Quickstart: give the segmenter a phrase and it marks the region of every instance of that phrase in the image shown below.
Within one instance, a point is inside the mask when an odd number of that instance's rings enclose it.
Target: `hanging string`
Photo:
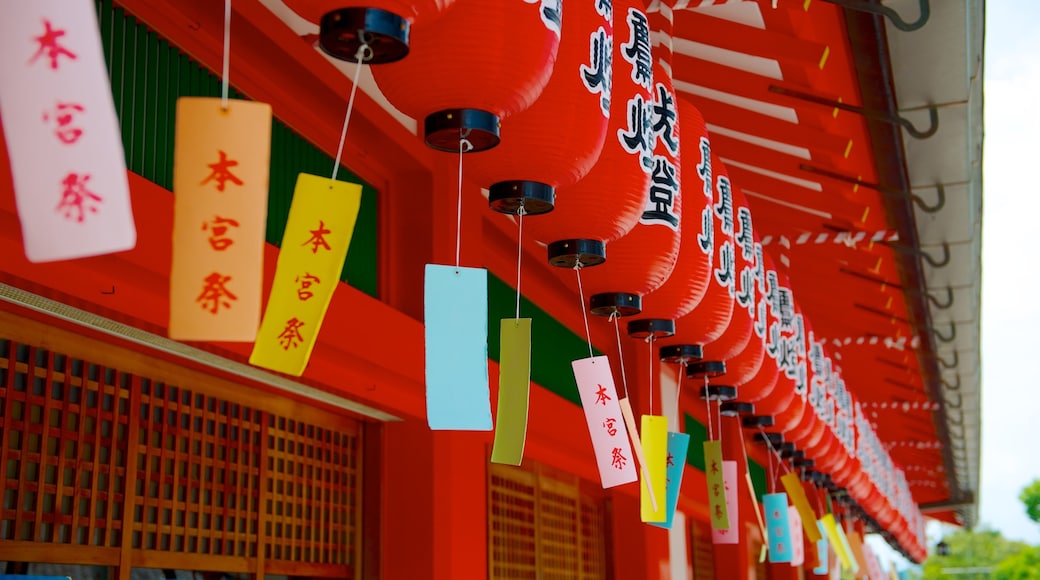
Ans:
[[[723,431],[721,409],[721,400],[716,401],[715,410],[716,408],[716,417],[718,428],[718,441],[721,443],[723,439]]]
[[[225,0],[223,41],[222,83],[221,107],[225,112],[228,108],[229,75],[230,41],[231,0]]]
[[[686,372],[686,362],[682,360],[679,364],[679,375],[677,380],[676,395],[675,400],[676,430],[677,432],[681,432],[678,423],[681,395],[682,383],[683,378]]]
[[[620,316],[617,310],[615,310],[610,314],[610,318],[614,323],[617,343],[621,374],[623,391],[623,396],[628,399],[627,378],[625,368],[624,359],[620,337],[619,322]]]
[[[649,397],[649,414],[654,416],[654,400],[653,396],[654,392],[654,378],[653,365],[654,361],[653,356],[653,347],[654,335],[651,333],[647,338],[649,356],[648,361],[650,394]]]
[[[521,286],[521,270],[522,248],[523,217],[526,212],[522,204],[518,210],[518,238],[517,271],[516,294],[515,319],[518,321],[520,317]]]
[[[472,149],[472,144],[464,137],[460,136],[459,145],[458,180],[457,224],[456,235],[455,267],[457,273],[460,266],[461,236],[462,195],[463,183],[463,155]]]
[[[707,391],[708,381],[707,377],[704,377],[705,397],[705,401],[707,414],[708,426],[708,432],[709,440],[714,440],[714,436],[712,416],[710,401],[710,397]]]
[[[362,70],[363,63],[371,58],[372,54],[371,48],[366,44],[362,44],[358,48],[355,58],[357,61],[357,67],[354,73],[352,87],[348,101],[348,105],[342,128],[334,163],[331,179],[335,181],[337,177],[340,165],[348,127],[350,121]]]
[[[759,432],[763,435],[763,439],[768,448],[767,456],[769,476],[768,487],[770,493],[775,493],[775,485],[776,473],[774,469],[773,462],[772,444],[768,437],[766,437],[764,432],[759,428]]]
[[[575,263],[574,269],[576,273],[581,310],[583,317],[585,327],[590,359],[594,357],[589,324],[588,315],[586,311],[580,274],[582,266],[580,260]]]

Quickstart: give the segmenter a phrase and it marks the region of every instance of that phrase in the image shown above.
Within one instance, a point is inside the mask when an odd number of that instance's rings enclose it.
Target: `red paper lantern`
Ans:
[[[607,134],[611,102],[611,56],[613,48],[613,12],[596,0],[569,0],[563,7],[566,24],[563,28],[558,57],[550,79],[537,101],[530,108],[502,121],[502,132],[509,137],[497,147],[475,158],[468,166],[469,176],[488,188],[491,208],[504,213],[516,214],[522,205],[526,214],[539,214],[552,210],[555,188],[574,184],[591,170],[600,156]],[[572,218],[577,208],[568,206]]]
[[[416,23],[411,32],[411,51],[408,58],[371,69],[385,97],[402,112],[418,120],[424,120],[424,136],[426,144],[438,150],[458,152],[461,144],[470,146],[464,150],[479,151],[498,145],[500,121],[527,108],[533,104],[549,80],[559,47],[560,11],[548,4],[519,1],[457,0],[437,21]]]
[[[371,51],[369,58],[365,60],[369,65],[397,61],[409,53],[409,34],[411,26],[421,17],[428,21],[434,19],[451,6],[454,0],[285,0],[285,4],[298,15],[311,22],[320,25],[319,46],[333,57],[356,62],[359,47],[366,43]]]

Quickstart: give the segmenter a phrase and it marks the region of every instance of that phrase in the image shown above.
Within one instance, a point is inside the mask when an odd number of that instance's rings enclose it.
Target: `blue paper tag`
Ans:
[[[817,519],[817,525],[821,533],[821,540],[816,542],[816,546],[818,562],[818,566],[812,569],[812,573],[818,575],[824,575],[828,573],[828,551],[826,531],[822,523]]]
[[[763,500],[769,547],[769,563],[790,563],[793,559],[790,524],[788,516],[788,499],[786,493],[764,494]]]
[[[433,430],[491,430],[492,426],[488,370],[487,321],[488,309],[486,269],[427,264],[425,271],[425,308],[426,392],[428,425]]]
[[[662,522],[649,522],[653,525],[670,529],[672,524],[681,490],[681,486],[690,438],[690,434],[669,432],[667,443],[666,486],[666,520]]]

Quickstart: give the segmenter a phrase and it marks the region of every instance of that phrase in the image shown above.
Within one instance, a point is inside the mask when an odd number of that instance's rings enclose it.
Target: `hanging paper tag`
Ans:
[[[703,443],[708,491],[709,507],[713,530],[730,530],[730,523],[726,501],[721,444],[718,440],[708,440]]]
[[[637,477],[629,435],[618,398],[608,358],[604,355],[572,361],[572,366],[592,442],[603,488],[608,488],[635,481]]]
[[[844,552],[848,561],[848,566],[855,575],[859,570],[859,564],[856,558],[844,529],[842,525],[836,525],[836,531]]]
[[[137,239],[130,202],[124,153],[104,60],[94,1],[38,0],[31,2],[6,3],[0,21],[0,107],[26,257],[35,263],[97,255],[132,249]]]
[[[820,519],[830,544],[834,549],[843,569],[851,569],[850,555],[846,550],[845,544],[842,540],[843,534],[839,535],[839,530],[832,513],[828,513]]]
[[[278,258],[274,282],[261,325],[250,359],[251,364],[299,377],[305,369],[335,290],[338,286],[361,203],[362,186],[301,173],[298,177]]]
[[[812,573],[818,575],[826,575],[829,569],[828,560],[828,548],[825,529],[822,521],[817,520],[816,525],[820,533],[820,539],[815,542],[817,565],[812,569]]]
[[[632,448],[638,462],[642,469],[642,475],[644,479],[651,479],[650,475],[646,467],[647,462],[640,437],[637,429],[631,404],[627,397],[623,397],[618,400],[628,432]],[[655,493],[655,488],[652,484],[648,489],[649,498],[654,508],[656,509],[658,499]]]
[[[523,458],[528,420],[531,355],[531,318],[501,319],[500,328],[500,353],[499,386],[496,427],[491,458],[492,462],[519,466]]]
[[[797,473],[790,472],[781,477],[781,481],[794,507],[798,510],[802,524],[808,538],[812,542],[819,541],[821,538],[819,530],[815,523],[816,517],[809,503],[803,487]]]
[[[738,481],[738,465],[736,461],[723,460],[722,465],[724,480],[724,492],[728,518],[733,522],[739,522]],[[712,544],[738,544],[740,536],[739,526],[731,525],[729,529],[712,529]]]
[[[791,531],[788,519],[788,508],[787,495],[783,493],[774,493],[763,496],[766,523],[769,548],[769,562],[774,563],[791,563],[793,556],[793,552],[791,544]]]
[[[640,482],[641,518],[643,522],[664,522],[667,518],[666,488],[668,451],[668,423],[665,416],[643,415],[641,421],[640,439],[646,458],[644,468],[646,475]]]
[[[179,340],[254,341],[260,323],[271,131],[271,107],[267,104],[238,100],[228,100],[228,109],[223,111],[220,98],[183,97],[177,101],[174,165],[174,207],[173,250],[170,284],[170,337]]]
[[[845,534],[852,554],[857,565],[856,568],[859,570],[868,570],[868,566],[863,549],[862,539],[857,531],[853,530]]]
[[[791,543],[792,557],[791,566],[794,567],[802,566],[805,561],[805,552],[804,537],[801,530],[802,524],[800,514],[795,506],[789,506],[788,511],[788,516],[791,535]]]
[[[666,518],[664,522],[652,524],[656,526],[671,529],[681,491],[682,482],[690,438],[690,434],[669,432],[666,465]]]
[[[436,430],[492,430],[492,425],[488,380],[487,345],[487,270],[482,268],[469,268],[430,264],[426,264],[424,309],[425,317],[426,399],[429,428]]]
[[[879,561],[869,544],[863,542],[862,548],[865,559],[868,572],[868,576],[872,579],[883,579],[884,575]]]

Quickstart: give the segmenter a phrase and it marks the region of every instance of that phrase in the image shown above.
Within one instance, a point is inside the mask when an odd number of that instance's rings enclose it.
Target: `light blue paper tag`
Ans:
[[[670,529],[672,524],[681,490],[681,486],[690,438],[690,434],[669,432],[667,443],[666,486],[666,520],[662,522],[650,522],[651,525]]]
[[[769,548],[769,563],[790,563],[793,559],[790,524],[788,516],[788,499],[786,493],[764,494],[763,499]]]
[[[828,548],[826,531],[821,521],[817,520],[817,526],[819,527],[821,534],[821,540],[816,542],[816,546],[818,561],[818,566],[812,569],[812,573],[816,575],[826,575],[829,569],[828,562]]]
[[[433,430],[491,430],[492,426],[488,371],[487,319],[488,309],[486,269],[427,264],[425,271],[425,293],[424,298],[426,365],[426,393],[428,425]]]

